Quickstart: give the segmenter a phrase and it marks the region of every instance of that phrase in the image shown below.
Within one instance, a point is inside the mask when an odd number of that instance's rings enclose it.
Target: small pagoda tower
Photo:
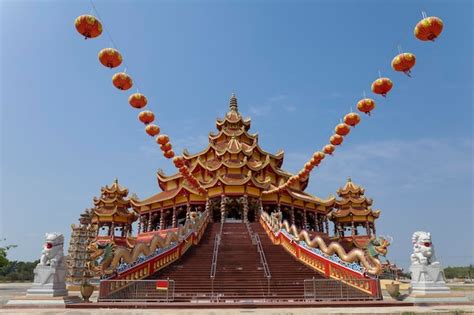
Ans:
[[[137,218],[136,214],[129,211],[130,205],[130,199],[127,198],[128,194],[128,189],[120,186],[116,178],[111,186],[106,186],[101,188],[101,194],[100,198],[93,198],[94,206],[95,206],[92,210],[92,225],[96,225],[98,233],[97,240],[99,243],[112,242],[118,245],[126,245],[126,238],[131,235],[132,229],[132,224]]]
[[[95,239],[97,234],[96,227],[91,225],[92,221],[92,210],[86,209],[80,216],[79,221],[79,225],[72,224],[71,226],[72,232],[66,260],[67,268],[67,280],[70,285],[80,285],[83,279],[85,267],[85,263],[88,257],[87,246]]]
[[[334,224],[334,238],[351,247],[355,246],[361,248],[365,248],[369,239],[376,233],[375,225],[375,221],[380,215],[381,211],[377,210],[373,211],[371,207],[373,200],[364,196],[365,189],[360,186],[353,183],[350,177],[349,177],[344,187],[338,189],[337,193],[339,197],[334,203],[333,210],[329,213],[328,217]]]

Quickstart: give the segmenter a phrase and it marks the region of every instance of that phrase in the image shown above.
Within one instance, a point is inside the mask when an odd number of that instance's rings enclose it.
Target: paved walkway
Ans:
[[[122,309],[118,310],[108,309],[88,310],[54,309],[1,309],[0,314],[45,314],[49,315],[60,314],[86,315],[91,314],[103,315],[108,314],[155,314],[178,315],[251,315],[255,314],[270,315],[289,315],[336,314],[407,314],[416,313],[425,314],[429,313],[448,314],[474,314],[474,306],[437,306],[433,307],[393,307],[371,308],[330,308],[280,309],[220,309],[204,310],[198,309],[144,310],[126,310]]]
[[[448,314],[474,314],[474,305],[450,305],[428,306],[387,307],[327,308],[310,308],[296,309],[292,308],[270,309],[167,309],[108,309],[87,309],[85,310],[79,309],[47,308],[35,309],[17,308],[13,309],[2,309],[8,300],[12,298],[24,295],[31,284],[29,283],[0,283],[0,314],[46,314],[50,315],[59,314],[69,314],[80,315],[95,314],[99,315],[110,314],[152,314],[181,315],[249,315],[257,314],[268,315],[288,315],[299,314],[303,315],[320,314],[404,314],[414,313],[425,314],[429,313]],[[469,290],[466,295],[472,297],[473,290]]]

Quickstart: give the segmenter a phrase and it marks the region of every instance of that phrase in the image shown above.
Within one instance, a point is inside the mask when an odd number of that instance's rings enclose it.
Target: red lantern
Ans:
[[[156,138],[156,142],[161,145],[169,142],[169,137],[167,135],[163,134],[161,135],[160,135]]]
[[[357,125],[360,121],[360,117],[357,113],[351,112],[352,113],[348,113],[344,118],[344,123],[348,125],[353,127]]]
[[[387,93],[392,89],[393,85],[392,81],[388,78],[380,78],[376,80],[373,83],[371,88],[373,93],[383,95],[381,96],[386,97]]]
[[[174,165],[178,168],[179,168],[183,167],[185,162],[183,157],[181,156],[176,156],[173,160]]]
[[[303,169],[299,174],[300,180],[307,178],[309,176],[310,172],[309,170]]]
[[[325,155],[323,152],[319,151],[318,151],[313,154],[313,158],[318,161],[322,161],[324,159]]]
[[[321,161],[321,160],[314,159],[316,158],[314,156],[310,159],[309,164],[310,162],[312,166],[315,167],[319,165]]]
[[[100,63],[106,67],[111,68],[113,68],[118,67],[122,62],[122,57],[120,53],[115,49],[111,48],[104,48],[99,52],[98,56]]]
[[[184,165],[179,167],[179,172],[184,175],[184,174],[188,173],[188,171],[187,167],[185,167]],[[176,166],[176,163],[175,164]]]
[[[336,135],[337,134],[341,136],[345,136],[350,133],[350,128],[347,124],[343,123],[339,123],[335,128]]]
[[[168,151],[172,149],[172,147],[171,143],[167,142],[167,143],[160,145],[160,149],[164,152]]]
[[[86,38],[84,39],[98,37],[102,32],[102,25],[100,21],[95,17],[91,15],[82,15],[78,17],[77,17],[75,21],[75,26],[78,32]]]
[[[147,100],[146,96],[140,93],[135,93],[131,95],[130,94],[129,101],[128,99],[130,105],[135,108],[139,109],[145,107],[147,104]]]
[[[332,155],[332,154],[335,150],[335,146],[334,146],[330,144],[326,145],[325,145],[323,149],[324,153],[331,155]]]
[[[443,29],[443,22],[440,18],[432,16],[434,17],[428,17],[423,19],[417,23],[414,30],[414,34],[419,40],[424,41],[429,41],[427,40],[433,41],[440,35]]]
[[[130,89],[133,85],[133,82],[130,76],[124,72],[120,72],[115,74],[112,79],[113,85],[117,88],[121,90],[126,90]]]
[[[311,162],[307,162],[304,166],[304,170],[307,171],[311,172],[310,171],[314,168],[314,166]]]
[[[146,133],[151,136],[153,137],[159,134],[160,133],[160,129],[157,125],[153,124],[148,124],[145,129]]]
[[[175,155],[173,150],[168,150],[170,151],[166,151],[162,154],[168,159],[170,159],[174,157]]]
[[[148,124],[154,121],[155,117],[153,112],[149,111],[143,111],[139,113],[138,117],[140,121],[147,125]]]
[[[357,106],[358,110],[370,116],[370,112],[375,108],[375,101],[369,98],[367,98],[360,100],[357,104]]]
[[[396,71],[400,72],[404,72],[407,76],[410,76],[411,70],[415,64],[416,62],[416,58],[414,54],[408,53],[402,53],[398,55],[392,60],[392,68]]]
[[[336,146],[342,144],[343,140],[343,137],[339,135],[336,134],[330,137],[330,142],[331,144]]]

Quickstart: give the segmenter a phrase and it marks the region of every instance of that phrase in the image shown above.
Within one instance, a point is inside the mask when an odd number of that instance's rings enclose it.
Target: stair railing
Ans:
[[[214,282],[216,274],[217,267],[217,263],[219,246],[221,242],[221,236],[223,227],[223,223],[221,223],[219,233],[215,236],[214,243],[213,254],[210,273],[211,285],[211,302],[215,301],[214,300]]]
[[[249,223],[249,222],[244,223],[246,224],[247,230],[252,243],[252,245],[256,245],[256,241],[254,235],[254,234]]]
[[[260,238],[258,234],[254,234],[254,238],[256,243],[258,253],[259,253],[261,263],[263,268],[264,274],[267,280],[267,296],[270,296],[270,285],[271,275],[262,244],[261,243]]]

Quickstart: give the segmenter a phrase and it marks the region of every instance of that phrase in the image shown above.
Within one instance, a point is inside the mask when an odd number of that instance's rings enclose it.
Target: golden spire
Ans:
[[[229,103],[229,106],[231,111],[235,111],[237,112],[238,110],[237,99],[234,93],[232,93]]]

